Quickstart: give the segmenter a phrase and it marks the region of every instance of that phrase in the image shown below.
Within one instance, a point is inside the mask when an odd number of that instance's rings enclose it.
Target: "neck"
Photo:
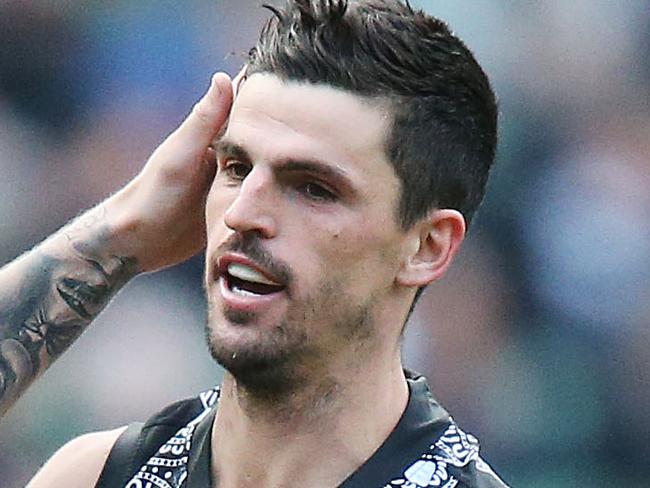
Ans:
[[[398,350],[389,355],[377,354],[373,357],[385,360],[370,359],[361,372],[343,368],[339,374],[331,370],[326,374],[319,374],[315,381],[302,381],[299,388],[290,391],[281,399],[260,396],[246,390],[230,375],[226,374],[212,435],[212,466],[219,488],[310,486],[338,486],[376,451],[397,424],[408,402],[408,389],[403,373]],[[326,459],[327,463],[314,462],[315,459]]]

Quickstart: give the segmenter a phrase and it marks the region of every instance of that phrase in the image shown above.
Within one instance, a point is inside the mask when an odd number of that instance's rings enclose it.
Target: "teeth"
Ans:
[[[258,295],[254,293],[247,290],[242,289],[238,287],[233,287],[232,290],[235,294],[237,294],[241,296],[258,296]]]
[[[263,284],[270,285],[278,285],[280,284],[270,280],[260,273],[254,269],[248,266],[238,263],[232,263],[228,265],[228,273],[233,276],[242,280]]]

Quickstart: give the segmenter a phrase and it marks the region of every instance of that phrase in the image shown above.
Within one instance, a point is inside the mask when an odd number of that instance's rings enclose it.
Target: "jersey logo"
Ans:
[[[383,488],[426,488],[430,487],[443,488],[454,488],[459,484],[459,480],[450,473],[449,466],[461,469],[474,462],[477,469],[492,476],[501,483],[503,483],[487,464],[479,456],[479,442],[475,437],[464,432],[453,421],[440,438],[430,446],[428,451],[422,454],[420,458],[411,464],[404,472],[402,477],[392,480]]]

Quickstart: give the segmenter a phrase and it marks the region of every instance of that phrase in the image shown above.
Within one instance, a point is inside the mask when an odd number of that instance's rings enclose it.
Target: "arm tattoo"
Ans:
[[[63,249],[49,249],[43,245],[25,257],[19,276],[0,275],[0,414],[7,410],[33,380],[73,343],[116,293],[136,273],[136,259],[113,255],[102,250],[108,232],[99,229],[92,232],[93,225],[97,223],[97,217],[73,224],[62,232],[68,239],[59,239]]]

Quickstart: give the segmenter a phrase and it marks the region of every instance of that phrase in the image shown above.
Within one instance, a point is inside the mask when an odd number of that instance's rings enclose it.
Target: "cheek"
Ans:
[[[228,197],[221,187],[217,192],[211,191],[206,201],[205,213],[206,233],[207,238],[206,255],[210,256],[213,252],[223,241],[228,233],[227,229],[224,222],[224,213],[236,196]]]
[[[237,194],[233,189],[227,188],[214,184],[207,197],[205,211],[206,226],[209,236],[212,229],[223,226],[225,212],[236,198]]]
[[[328,230],[324,235],[315,245],[319,251],[323,275],[338,279],[342,286],[351,291],[355,289],[363,294],[370,288],[375,288],[391,282],[392,272],[396,259],[395,241],[380,233],[374,232],[374,228],[368,228],[358,223],[350,227],[334,226],[328,226]]]

